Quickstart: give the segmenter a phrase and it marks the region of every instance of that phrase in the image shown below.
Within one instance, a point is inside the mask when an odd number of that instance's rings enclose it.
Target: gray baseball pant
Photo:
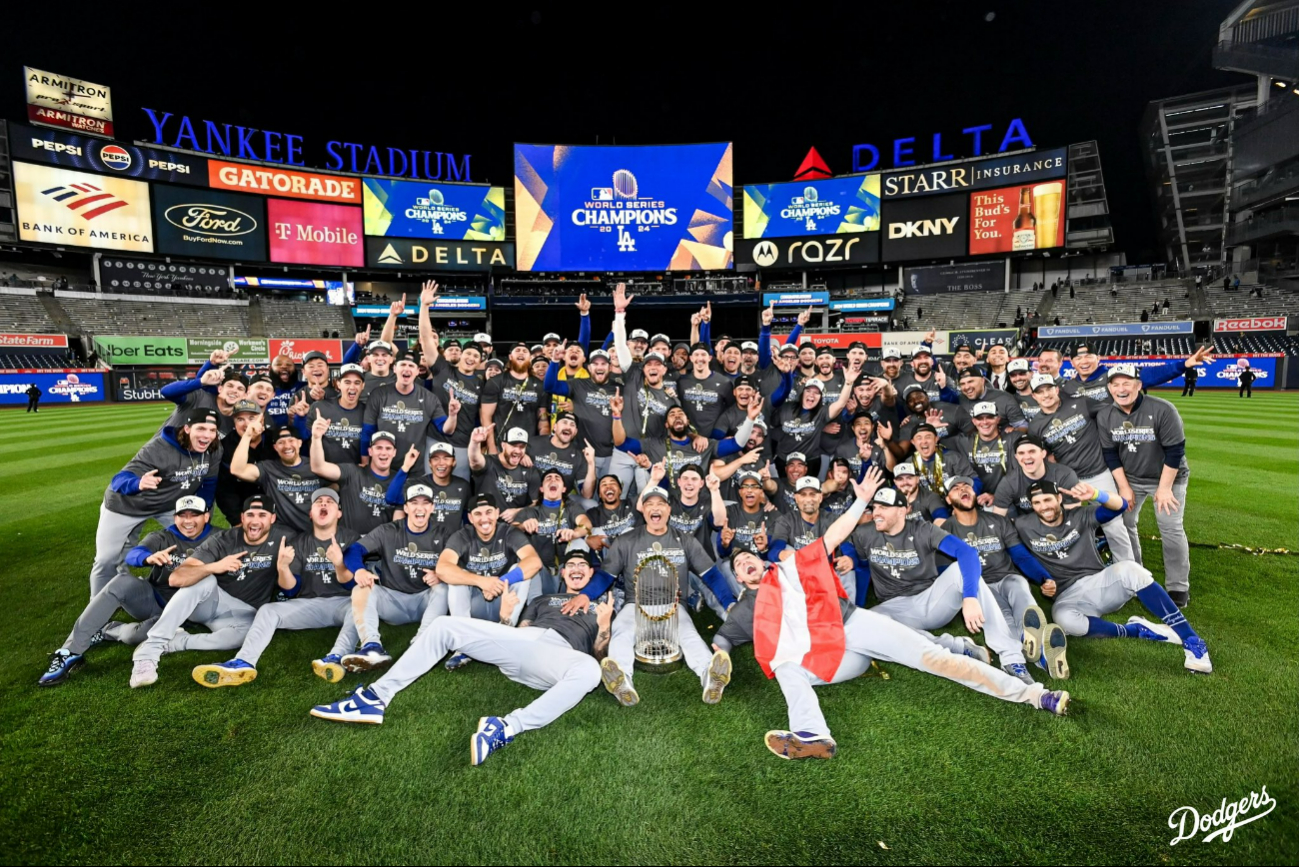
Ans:
[[[124,515],[113,511],[101,504],[95,540],[96,552],[90,575],[90,595],[94,595],[106,586],[115,574],[131,576],[124,560],[126,553],[138,543],[141,528],[151,518],[165,527],[174,523],[174,511],[168,511],[152,516],[141,517]]]
[[[345,595],[328,597],[296,599],[263,605],[258,610],[238,652],[235,657],[256,667],[258,660],[272,639],[276,629],[301,630],[338,626],[351,619],[350,596]]]
[[[98,592],[94,594],[74,625],[62,648],[75,655],[86,653],[94,634],[108,625],[116,611],[121,609],[142,623],[120,624],[112,637],[125,644],[138,644],[162,612],[149,583],[130,574],[118,573]]]
[[[210,575],[195,584],[178,589],[133,655],[133,659],[157,662],[163,654],[186,650],[231,650],[239,647],[254,620],[256,609],[222,590],[214,576]],[[206,625],[211,632],[190,634],[180,629],[187,620]]]
[[[1130,560],[1141,562],[1139,538],[1127,529],[1125,516],[1118,516],[1102,526],[1111,552],[1115,561]],[[1085,483],[1091,485],[1099,491],[1103,491],[1118,495],[1117,485],[1111,473],[1107,468],[1103,473],[1081,480]]]
[[[1070,636],[1083,636],[1089,631],[1088,617],[1104,615],[1119,610],[1141,590],[1153,583],[1152,573],[1134,561],[1122,561],[1110,565],[1100,572],[1079,579],[1057,594],[1053,602],[1051,618]]]
[[[1162,542],[1165,576],[1165,589],[1170,592],[1176,591],[1189,592],[1189,545],[1183,523],[1189,477],[1189,473],[1179,472],[1174,481],[1172,490],[1180,506],[1171,514],[1163,514],[1156,507],[1155,516]],[[1139,538],[1137,526],[1140,513],[1147,500],[1152,498],[1159,484],[1129,480],[1136,501],[1132,509],[1122,516],[1130,536],[1138,548],[1136,562],[1141,563]]]
[[[877,613],[879,606],[872,610],[856,609],[844,624],[846,653],[831,683],[837,683],[859,676],[869,667],[871,659],[893,662],[954,681],[975,690],[1004,700],[1025,703],[1037,707],[1046,688],[1040,683],[1029,685],[998,669],[961,654],[951,652],[889,617]],[[826,683],[796,663],[780,665],[774,672],[786,699],[790,731],[830,735],[813,688]]]
[[[1022,633],[1023,615],[1027,608],[1036,604],[1027,579],[1017,574],[1009,574],[1004,577],[987,585],[996,601],[1011,634],[1018,635]]]
[[[497,622],[500,618],[500,595],[490,601],[486,600],[481,589],[470,585],[447,585],[448,592],[447,599],[450,615],[454,617],[469,618]],[[540,582],[535,578],[517,582],[511,588],[519,600],[511,615],[511,625],[517,625],[518,621],[526,602],[540,594]],[[532,592],[535,585],[537,592]]]
[[[574,650],[563,637],[553,630],[534,627],[519,629],[481,620],[449,617],[441,619],[417,636],[407,651],[372,688],[386,705],[394,696],[430,670],[436,663],[453,650],[463,653],[480,662],[498,667],[510,680],[545,692],[531,703],[506,715],[503,719],[515,733],[544,727],[575,706],[600,683],[600,667],[592,656]]]
[[[930,587],[918,594],[891,598],[870,609],[916,629],[930,630],[944,627],[963,609],[962,580],[959,565],[954,563],[941,572]],[[1020,639],[1012,636],[997,601],[986,583],[979,579],[977,597],[984,614],[985,643],[997,654],[1001,666],[1025,662]]]
[[[635,660],[636,604],[629,600],[622,608],[613,620],[608,655],[619,665],[629,684],[632,680]],[[699,634],[684,605],[677,603],[678,639],[686,665],[700,677],[701,686],[707,686],[707,674],[712,655],[712,651]]]

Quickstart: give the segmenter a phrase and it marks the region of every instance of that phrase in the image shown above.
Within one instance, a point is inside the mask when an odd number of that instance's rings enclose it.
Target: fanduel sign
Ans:
[[[906,137],[892,140],[891,147],[886,146],[883,151],[892,157],[892,168],[917,165],[917,137]],[[1021,118],[1011,120],[1000,140],[1000,146],[991,153],[1004,152],[1014,149],[1035,147]],[[864,143],[853,146],[853,172],[868,172],[880,166],[881,149],[874,144]],[[995,140],[991,135],[994,131],[993,125],[985,124],[966,128],[961,131],[969,143],[971,152],[964,156],[979,156],[985,154],[985,146]],[[942,133],[932,133],[932,156],[923,154],[920,161],[940,162],[957,158],[954,154],[945,152]],[[989,134],[988,139],[984,138],[985,133]]]
[[[303,156],[304,140],[302,136],[204,120],[193,121],[189,118],[145,107],[144,111],[151,125],[153,142],[160,145],[241,159],[304,167],[308,165]],[[412,178],[428,180],[471,181],[470,170],[471,155],[384,147],[332,140],[325,143],[325,168],[333,171]]]

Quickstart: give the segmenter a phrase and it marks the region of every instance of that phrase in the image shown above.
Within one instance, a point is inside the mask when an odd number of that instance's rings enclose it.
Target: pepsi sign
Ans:
[[[9,145],[13,158],[49,164],[76,169],[151,181],[161,181],[206,187],[208,183],[208,162],[205,158],[104,140],[89,136],[9,123]]]

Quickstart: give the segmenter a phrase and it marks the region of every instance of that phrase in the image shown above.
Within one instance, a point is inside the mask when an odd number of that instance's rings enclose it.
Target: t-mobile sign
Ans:
[[[361,208],[312,202],[269,199],[267,203],[267,219],[269,226],[270,258],[272,262],[331,266],[364,267],[363,213]]]

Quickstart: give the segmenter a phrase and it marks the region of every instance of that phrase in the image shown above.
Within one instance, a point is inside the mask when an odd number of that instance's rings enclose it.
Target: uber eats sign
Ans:
[[[186,363],[188,359],[188,348],[186,339],[177,337],[117,336],[95,336],[94,341],[95,349],[102,360],[115,365],[170,363]]]

